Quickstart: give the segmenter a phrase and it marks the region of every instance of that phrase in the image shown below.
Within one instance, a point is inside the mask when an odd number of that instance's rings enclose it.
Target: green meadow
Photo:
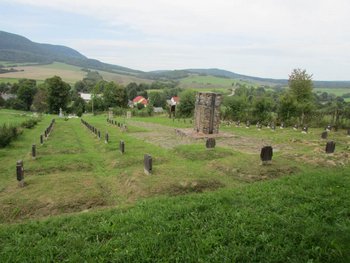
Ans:
[[[102,261],[121,262],[350,262],[350,185],[349,168],[350,139],[344,130],[329,133],[329,140],[336,141],[336,152],[328,156],[324,152],[326,140],[320,139],[321,129],[311,128],[307,135],[289,128],[272,130],[264,128],[259,132],[253,125],[249,128],[222,125],[221,130],[224,137],[218,138],[215,149],[207,150],[203,139],[194,140],[177,135],[174,129],[192,130],[191,119],[173,120],[163,116],[127,119],[116,117],[116,121],[127,124],[127,129],[123,130],[106,122],[107,115],[84,115],[83,119],[101,131],[102,139],[98,138],[85,127],[78,118],[62,119],[56,116],[44,115],[38,125],[31,129],[25,129],[21,135],[7,147],[0,150],[0,257],[2,262],[72,261],[98,262]],[[28,117],[20,112],[0,110],[0,122],[18,123]],[[275,148],[271,165],[260,165],[260,148],[265,145],[271,145]],[[24,163],[25,187],[20,188],[16,182],[15,164],[20,158]],[[153,161],[152,175],[146,175],[143,170],[143,154],[151,154]],[[42,146],[38,139],[54,117],[56,122],[50,135]],[[32,143],[37,145],[37,158],[33,160],[30,154]],[[119,153],[119,141],[124,140],[126,150],[124,154]],[[107,131],[109,135],[109,143],[104,143],[104,136]]]

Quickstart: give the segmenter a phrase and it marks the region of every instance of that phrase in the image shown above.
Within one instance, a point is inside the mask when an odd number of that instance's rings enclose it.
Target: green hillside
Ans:
[[[22,63],[30,63],[49,64],[55,62],[59,62],[82,67],[100,70],[116,72],[122,72],[125,74],[133,74],[140,73],[141,71],[129,69],[129,68],[103,63],[97,60],[88,58],[71,48],[59,45],[43,44],[33,42],[22,36],[2,31],[0,31],[0,61],[6,61]]]

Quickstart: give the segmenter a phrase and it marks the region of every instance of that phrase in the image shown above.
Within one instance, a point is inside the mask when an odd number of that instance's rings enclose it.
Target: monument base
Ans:
[[[175,133],[180,136],[187,137],[194,139],[214,138],[229,138],[234,137],[234,135],[229,133],[219,132],[221,133],[211,134],[205,134],[201,132],[197,132],[192,129],[175,129]]]

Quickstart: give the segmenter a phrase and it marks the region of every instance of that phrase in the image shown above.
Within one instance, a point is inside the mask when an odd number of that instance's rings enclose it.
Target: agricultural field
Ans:
[[[314,92],[321,93],[326,92],[330,94],[333,94],[337,96],[342,96],[343,94],[350,93],[350,88],[314,88]],[[350,100],[350,98],[346,98],[345,101],[349,102]]]
[[[235,79],[226,78],[213,76],[206,76],[192,75],[182,79],[180,81],[180,86],[186,88],[211,89],[215,88],[222,89],[228,89],[233,87],[232,83],[236,83],[245,84],[249,86],[257,86],[256,84],[249,82],[242,81]]]
[[[336,141],[336,152],[327,156],[324,152],[326,140],[319,138],[323,129],[310,128],[307,135],[289,128],[272,130],[265,128],[259,131],[254,127],[247,128],[225,125],[221,127],[222,138],[218,138],[214,149],[206,149],[204,139],[192,139],[177,135],[174,129],[192,129],[191,119],[170,119],[165,116],[126,119],[117,116],[114,120],[127,125],[126,130],[108,123],[105,115],[86,115],[82,118],[102,132],[100,140],[76,118],[66,120],[46,114],[36,127],[26,131],[7,148],[0,149],[0,257],[6,262],[41,261],[121,261],[134,262],[143,261],[216,262],[220,261],[259,262],[348,262],[350,258],[350,189],[350,138],[346,136],[346,131],[330,132],[328,140]],[[260,165],[260,148],[266,145],[272,145],[274,150],[273,160],[270,165]],[[15,174],[15,165],[18,158],[24,161],[25,188],[18,187]],[[143,154],[151,154],[153,161],[152,175],[146,175],[143,170]],[[39,144],[39,137],[54,117],[56,122],[50,135],[43,145]],[[0,110],[0,121],[4,119],[16,121],[16,112]],[[30,153],[33,142],[37,147],[37,157],[33,160]],[[125,154],[119,152],[119,140],[125,141]],[[103,142],[107,131],[109,135],[109,143]]]
[[[23,78],[36,79],[39,83],[44,81],[45,79],[53,77],[55,75],[60,76],[62,79],[70,84],[73,84],[77,81],[81,80],[86,76],[86,72],[82,71],[80,67],[70,65],[63,63],[55,62],[51,64],[39,65],[18,65],[15,69],[21,71],[0,74],[0,82],[18,82],[19,79]],[[138,78],[134,76],[125,75],[114,73],[107,72],[103,71],[98,71],[104,79],[108,81],[114,81],[118,83],[126,85],[131,82],[141,83],[150,83],[153,81]]]

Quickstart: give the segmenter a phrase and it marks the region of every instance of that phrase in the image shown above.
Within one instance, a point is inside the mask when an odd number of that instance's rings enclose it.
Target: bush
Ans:
[[[1,127],[0,128],[0,148],[6,147],[6,146],[10,144],[10,142],[14,139],[20,134],[20,130],[17,127],[10,125],[9,126],[5,124]]]
[[[29,119],[23,122],[22,121],[21,127],[29,129],[33,128],[39,121],[40,120],[36,119],[32,118],[33,119]]]
[[[114,109],[113,107],[113,111],[114,115],[118,116],[122,116],[126,115],[127,110],[124,108],[119,107],[115,107]]]

